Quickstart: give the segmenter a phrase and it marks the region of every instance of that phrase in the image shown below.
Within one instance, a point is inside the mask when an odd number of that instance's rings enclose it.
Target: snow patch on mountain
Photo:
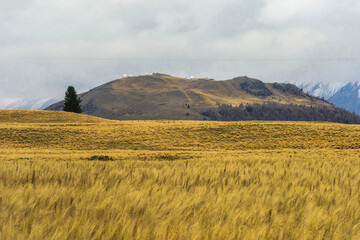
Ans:
[[[354,112],[360,115],[360,84],[358,83],[349,83],[344,86],[341,89],[328,99],[328,101],[338,106],[346,109],[352,112]]]
[[[312,83],[293,83],[300,88],[302,88],[304,92],[314,96],[320,97],[325,99],[337,106],[360,115],[360,82],[350,82],[346,83],[342,82],[333,82],[329,83],[319,82],[314,82]]]
[[[319,97],[326,99],[328,99],[335,94],[343,87],[347,84],[346,83],[340,82],[334,82],[330,83],[326,82],[316,82],[312,83],[306,83],[294,84],[300,87],[304,92],[314,96]]]

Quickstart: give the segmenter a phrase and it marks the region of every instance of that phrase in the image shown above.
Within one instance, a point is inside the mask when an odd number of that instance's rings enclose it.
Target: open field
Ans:
[[[279,122],[214,122],[190,121],[112,121],[69,113],[37,111],[0,111],[0,239],[360,239],[360,126],[328,123]],[[93,155],[108,155],[115,160],[106,162],[86,160]]]

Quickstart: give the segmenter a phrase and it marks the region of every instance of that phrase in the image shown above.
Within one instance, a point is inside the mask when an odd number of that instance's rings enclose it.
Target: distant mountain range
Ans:
[[[238,106],[241,104],[261,104],[271,102],[281,104],[291,104],[317,107],[324,106],[332,108],[334,106],[319,98],[313,97],[305,93],[294,85],[281,83],[265,83],[259,80],[247,77],[237,77],[229,80],[219,81],[211,79],[199,79],[193,78],[189,79],[181,78],[163,74],[148,75],[118,79],[102,85],[80,95],[82,102],[82,108],[84,113],[90,115],[111,119],[127,120],[136,119],[156,120],[157,119],[187,119],[196,120],[207,119],[202,113],[207,110],[216,108],[223,104],[227,104]],[[61,110],[63,100],[46,108],[48,110]]]
[[[292,84],[264,83],[258,80],[246,77],[240,77],[224,81],[217,81],[210,79],[190,79],[178,78],[163,74],[154,74],[135,77],[125,77],[100,86],[80,95],[83,100],[84,113],[114,119],[188,119],[200,119],[199,110],[206,108],[212,108],[217,104],[231,104],[235,106],[242,103],[257,103],[266,101],[296,103],[305,99],[304,104],[314,104],[308,95],[324,99],[337,106],[360,115],[360,83],[296,83]],[[62,104],[59,99],[46,98],[33,100],[19,99],[6,104],[0,104],[0,109],[18,109],[41,110],[45,109],[60,110]],[[184,103],[191,108],[183,108]],[[320,102],[317,98],[315,105]],[[179,110],[177,104],[181,105]],[[194,116],[189,117],[190,113]]]
[[[19,99],[11,101],[8,103],[0,105],[0,109],[5,109],[32,110],[42,110],[55,103],[59,101],[59,99],[55,99],[47,98],[45,99],[29,100],[23,99]]]
[[[360,115],[360,83],[313,83],[311,84],[296,84],[305,92],[311,95],[323,98],[327,100],[337,106],[345,109],[351,112],[355,112],[356,114]]]

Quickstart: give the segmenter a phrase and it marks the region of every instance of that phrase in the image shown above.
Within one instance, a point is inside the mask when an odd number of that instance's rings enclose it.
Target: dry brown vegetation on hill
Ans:
[[[360,126],[328,123],[280,122],[212,122],[190,121],[110,121],[77,114],[40,111],[0,111],[0,239],[360,239],[360,174],[360,145],[359,140]],[[86,160],[94,155],[108,155],[115,160],[106,162]]]

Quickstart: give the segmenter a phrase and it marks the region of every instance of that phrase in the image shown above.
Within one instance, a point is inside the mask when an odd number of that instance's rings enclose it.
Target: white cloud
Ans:
[[[320,13],[327,7],[328,1],[326,0],[265,0],[265,5],[262,11],[261,20],[266,21],[286,21],[294,17],[301,15],[305,15],[308,17],[310,17]]]
[[[230,58],[238,59],[236,58],[245,59],[249,58],[262,59],[293,59],[305,57],[306,58],[308,51],[311,51],[317,45],[326,40],[326,37],[320,32],[310,28],[288,28],[290,29],[271,30],[263,29],[250,31],[245,34],[233,39],[227,39],[223,41],[214,42],[214,50],[216,50],[218,56],[224,55],[223,57],[231,56]]]

